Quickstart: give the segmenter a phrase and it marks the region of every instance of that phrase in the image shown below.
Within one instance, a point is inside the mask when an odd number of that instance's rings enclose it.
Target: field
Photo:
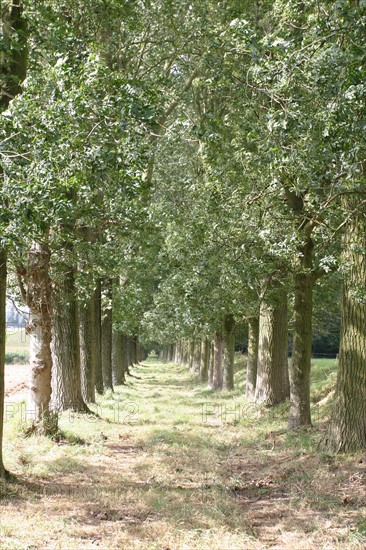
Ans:
[[[364,549],[366,544],[365,478],[366,456],[327,456],[316,450],[324,431],[334,385],[336,364],[330,360],[317,360],[314,365],[312,394],[314,429],[290,432],[286,428],[287,404],[270,411],[255,408],[244,400],[244,359],[237,356],[236,390],[232,393],[214,392],[199,384],[186,368],[170,364],[161,364],[153,357],[133,371],[142,379],[130,378],[127,385],[100,399],[94,409],[99,416],[63,414],[60,420],[61,433],[55,442],[40,436],[23,437],[24,413],[20,403],[10,403],[5,428],[5,454],[7,466],[17,477],[17,481],[4,486],[0,518],[0,549],[135,549],[293,549]]]
[[[23,352],[29,350],[29,337],[26,333],[24,328],[19,328],[15,327],[7,330],[6,343],[6,352]]]
[[[29,360],[29,337],[26,333],[24,328],[13,327],[7,330],[6,341],[6,364],[23,363],[27,363]]]

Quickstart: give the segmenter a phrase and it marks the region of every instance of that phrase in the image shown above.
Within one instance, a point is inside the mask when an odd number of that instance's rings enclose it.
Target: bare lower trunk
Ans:
[[[174,344],[170,344],[168,348],[168,362],[173,362],[174,360]]]
[[[123,331],[122,336],[122,358],[121,356],[122,363],[122,367],[124,375],[124,378],[127,373],[129,364],[128,361],[128,338],[127,336]]]
[[[52,363],[51,345],[52,331],[51,283],[49,271],[50,252],[47,245],[34,242],[30,248],[26,273],[27,289],[25,293],[23,286],[23,295],[30,311],[30,315],[27,330],[30,337],[30,409],[32,413],[34,428],[39,432],[46,434],[53,434],[57,429],[57,417],[54,412],[50,412]]]
[[[132,337],[131,340],[131,351],[132,365],[136,365],[138,364],[137,349],[137,337]]]
[[[175,362],[179,365],[183,364],[182,363],[183,344],[182,340],[179,340],[176,345],[176,351]]]
[[[80,321],[80,347],[81,373],[82,395],[86,403],[95,403],[95,381],[96,359],[97,352],[96,348],[95,327],[95,307],[92,299],[85,304],[82,304],[79,309]]]
[[[130,336],[126,336],[127,357],[127,368],[126,372],[129,376],[130,374],[129,367],[134,365],[135,363],[135,345],[134,338]],[[166,349],[164,349],[163,352],[163,361],[166,361]]]
[[[235,327],[236,325],[232,314],[225,315],[223,326],[224,330],[224,366],[223,381],[223,385],[225,389],[230,391],[234,389],[234,367],[235,345]]]
[[[27,35],[26,22],[22,15],[23,7],[20,0],[15,0],[11,2],[1,3],[1,35],[0,72],[1,76],[0,91],[0,112],[6,110],[11,100],[21,92],[21,84],[26,75],[27,67]],[[3,464],[2,446],[3,442],[4,396],[5,352],[6,328],[6,310],[7,258],[6,251],[1,244],[0,253],[0,479],[4,478],[7,474]],[[8,206],[1,201],[0,208]],[[3,171],[0,165],[0,173]]]
[[[338,453],[353,453],[361,450],[366,451],[366,305],[365,292],[366,270],[366,211],[357,210],[358,205],[349,199],[348,203],[344,201],[353,212],[349,219],[348,229],[344,239],[343,248],[343,261],[347,272],[343,283],[342,302],[342,323],[338,373],[335,399],[327,436],[323,444],[326,449]]]
[[[193,339],[189,341],[189,368],[192,373],[194,369],[195,345],[195,342]]]
[[[115,331],[113,334],[112,346],[113,344],[112,357],[113,379],[113,385],[125,385],[125,362],[124,358],[125,352],[125,346],[124,342],[123,333],[119,331]]]
[[[104,297],[105,302],[102,305],[101,341],[102,361],[102,366],[103,384],[104,390],[109,390],[113,391],[112,370],[112,282],[107,280],[105,288]]]
[[[260,310],[259,333],[259,344],[257,378],[255,396],[256,403],[263,403],[267,406],[271,406],[279,403],[285,400],[288,396],[288,339],[287,316],[287,297],[285,293],[281,293],[278,304],[273,305],[262,302]]]
[[[221,332],[216,332],[214,340],[214,361],[213,380],[212,385],[213,389],[221,389],[223,384],[222,371],[222,347],[223,343],[222,336]]]
[[[189,344],[188,340],[183,340],[183,353],[182,357],[183,365],[184,365],[188,366],[189,362]]]
[[[200,381],[203,382],[207,382],[208,380],[209,355],[210,351],[210,344],[208,339],[207,338],[201,341],[201,352],[200,373]]]
[[[3,460],[3,454],[2,450],[3,446],[3,432],[4,410],[4,394],[5,356],[6,326],[6,290],[7,276],[6,257],[6,253],[4,249],[0,249],[0,480],[4,478],[7,472],[4,467]]]
[[[310,378],[311,358],[312,336],[312,317],[313,295],[314,277],[312,273],[296,273],[294,277],[295,286],[293,342],[292,358],[290,364],[290,408],[289,427],[293,429],[298,427],[311,425],[310,400]],[[310,249],[307,254],[312,254]]]
[[[315,225],[308,215],[304,198],[289,187],[286,181],[282,183],[287,202],[294,215],[294,220],[299,230],[300,242],[295,259],[294,290],[294,314],[292,358],[290,364],[290,404],[289,425],[290,429],[311,425],[310,400],[310,379],[312,336],[313,289],[316,277],[320,276],[319,270],[313,270],[313,252],[314,244],[311,236]]]
[[[82,397],[81,385],[79,327],[77,305],[75,295],[74,272],[70,267],[68,272],[63,275],[63,280],[59,282],[54,292],[53,308],[52,343],[53,370],[52,377],[53,397],[52,402],[54,410],[61,411],[69,409],[76,411],[89,411]]]
[[[248,349],[247,364],[246,387],[246,398],[249,400],[253,400],[255,395],[256,384],[257,374],[258,356],[259,336],[259,317],[253,317],[248,320]]]
[[[214,363],[215,356],[214,349],[214,344],[213,341],[210,345],[210,352],[209,365],[208,378],[208,382],[209,386],[213,387],[213,383]]]
[[[95,388],[98,394],[102,395],[104,392],[103,378],[102,367],[102,349],[101,324],[102,322],[101,317],[102,313],[101,296],[101,281],[99,278],[96,282],[96,287],[94,293],[93,299],[94,317],[94,328],[95,350]]]
[[[193,372],[199,374],[200,369],[201,353],[201,347],[200,342],[196,341],[195,344],[194,351],[193,368]]]

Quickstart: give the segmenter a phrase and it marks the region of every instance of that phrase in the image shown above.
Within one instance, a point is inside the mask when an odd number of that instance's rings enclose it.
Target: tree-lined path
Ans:
[[[364,504],[366,433],[366,1],[356,0],[196,0],[2,0],[0,8],[0,416],[1,548],[144,547],[150,548],[359,547],[366,544],[366,524]],[[16,361],[29,362],[29,403],[4,388],[5,366]],[[10,306],[24,311],[23,334],[11,331]]]
[[[11,491],[2,502],[0,521],[1,549],[62,548],[210,549],[303,548],[362,548],[357,529],[365,516],[363,474],[366,462],[362,457],[334,458],[319,457],[314,451],[314,443],[319,427],[308,433],[284,432],[277,428],[285,423],[286,412],[280,407],[273,413],[263,412],[260,418],[243,398],[243,359],[237,360],[236,391],[217,394],[203,385],[197,385],[197,380],[185,367],[157,362],[153,357],[133,371],[140,379],[130,379],[127,387],[116,387],[115,393],[104,397],[95,408],[102,419],[64,412],[59,422],[64,435],[56,445],[47,438],[33,435],[27,439],[18,439],[6,448],[12,470],[23,480],[23,484],[11,484]],[[15,418],[4,423],[7,437],[16,424]]]

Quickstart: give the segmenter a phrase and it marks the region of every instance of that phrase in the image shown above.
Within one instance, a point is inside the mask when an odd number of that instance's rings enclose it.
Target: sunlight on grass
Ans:
[[[321,433],[316,429],[292,432],[287,430],[288,402],[269,409],[255,406],[245,400],[245,357],[237,355],[236,377],[237,387],[233,393],[214,391],[201,384],[183,367],[149,360],[135,370],[141,380],[129,379],[127,384],[99,398],[91,408],[98,416],[65,412],[59,418],[60,436],[54,441],[41,436],[22,437],[22,405],[18,404],[7,418],[5,425],[5,455],[8,467],[22,482],[7,485],[0,520],[1,548],[133,548],[240,549],[263,548],[275,541],[280,548],[300,547],[302,543],[314,547],[341,547],[356,548],[364,535],[364,506],[359,474],[353,458],[317,455],[316,450]],[[335,361],[316,360],[313,367],[313,412],[323,419],[323,404],[317,397],[328,395],[332,389],[335,373]],[[357,514],[344,521],[342,500],[352,478],[352,498]],[[321,515],[332,513],[333,523]],[[329,477],[330,468],[336,473]]]

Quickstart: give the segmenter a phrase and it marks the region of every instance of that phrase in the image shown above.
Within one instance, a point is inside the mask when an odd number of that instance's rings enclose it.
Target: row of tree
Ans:
[[[366,386],[365,333],[366,294],[365,290],[365,143],[363,129],[365,113],[365,51],[364,47],[365,7],[361,2],[275,2],[257,3],[253,11],[238,3],[226,3],[226,13],[211,12],[211,48],[202,57],[201,72],[192,89],[190,103],[183,106],[180,117],[171,125],[169,138],[160,143],[159,179],[152,202],[157,222],[164,226],[165,243],[159,257],[164,273],[152,307],[145,315],[146,330],[168,343],[183,339],[212,339],[214,333],[222,334],[225,340],[224,375],[226,388],[232,387],[232,333],[235,322],[247,321],[249,325],[249,352],[247,389],[257,400],[272,404],[290,395],[290,428],[310,425],[310,376],[313,324],[329,318],[336,325],[340,304],[342,322],[337,389],[333,413],[325,446],[330,450],[347,451],[365,447],[365,390]],[[288,343],[287,316],[288,308],[292,346],[288,380],[286,372]]]
[[[98,0],[32,1],[4,0],[1,7],[1,194],[2,208],[0,250],[0,345],[2,374],[5,337],[6,266],[15,273],[21,297],[30,310],[32,394],[43,419],[52,399],[59,409],[72,406],[84,411],[95,390],[112,389],[112,348],[120,355],[127,334],[131,341],[175,343],[182,356],[183,341],[203,341],[203,379],[210,375],[220,387],[219,356],[224,338],[224,386],[233,388],[233,358],[236,323],[249,323],[248,395],[270,405],[290,395],[290,427],[310,425],[310,379],[312,323],[339,316],[339,302],[342,295],[342,330],[336,403],[327,442],[331,450],[344,451],[366,447],[365,284],[365,59],[365,5],[355,0],[301,2],[294,0],[199,2],[160,0],[125,2]],[[217,362],[206,368],[208,351],[214,334]],[[292,357],[287,377],[288,317],[292,336]],[[3,373],[0,377],[0,416],[3,405]]]

